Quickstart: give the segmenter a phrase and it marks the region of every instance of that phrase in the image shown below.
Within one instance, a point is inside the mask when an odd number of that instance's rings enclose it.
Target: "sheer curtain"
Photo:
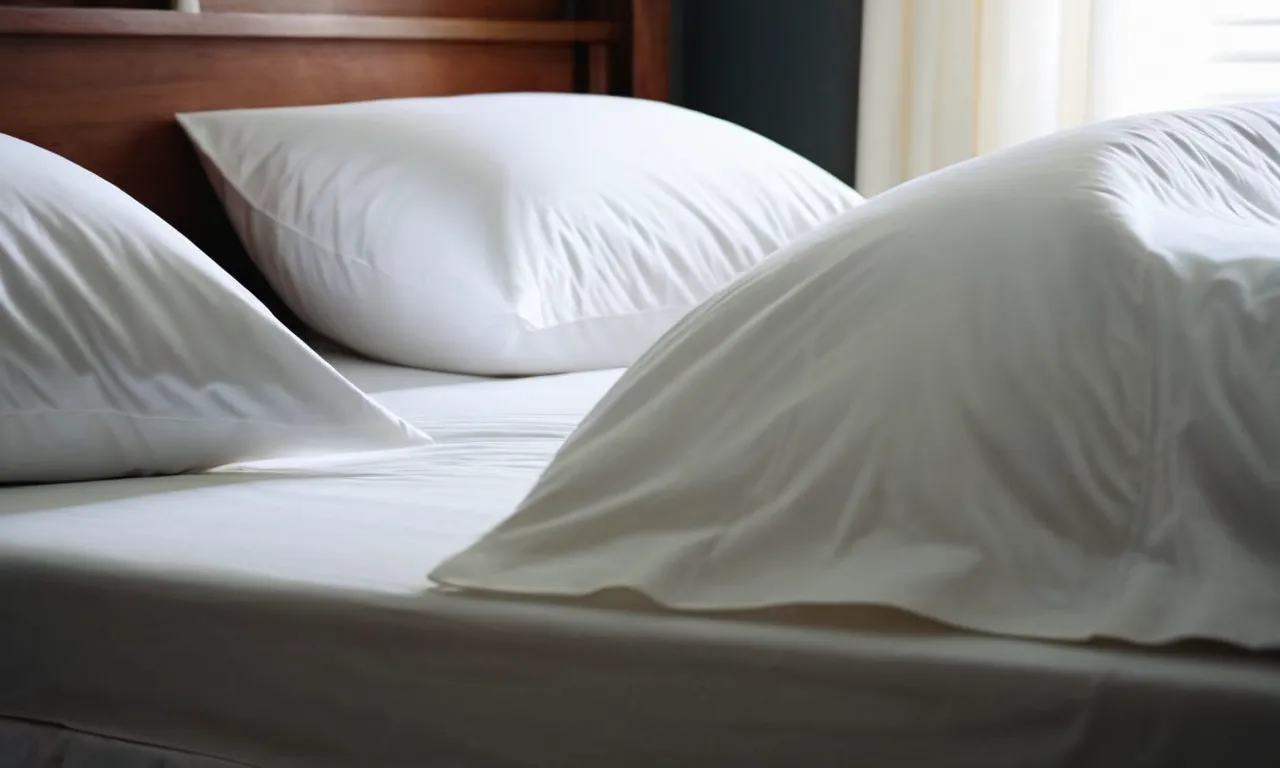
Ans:
[[[864,11],[856,186],[863,195],[872,195],[914,177],[964,159],[1065,128],[1126,114],[1196,105],[1208,101],[1207,67],[1211,54],[1212,0],[864,0]]]

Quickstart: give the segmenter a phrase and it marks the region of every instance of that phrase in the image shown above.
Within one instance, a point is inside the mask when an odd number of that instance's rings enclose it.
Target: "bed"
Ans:
[[[1149,651],[1108,644],[1071,645],[992,638],[889,612],[676,616],[643,604],[603,595],[594,605],[487,599],[430,588],[424,574],[507,515],[572,429],[621,375],[619,369],[499,380],[376,364],[318,341],[320,353],[366,393],[437,440],[396,454],[265,462],[231,473],[0,489],[0,763],[7,765],[315,766],[319,765],[564,766],[983,765],[1272,765],[1279,744],[1280,672],[1272,656],[1197,645]],[[180,16],[161,11],[0,10],[0,131],[49,147],[107,177],[159,212],[285,315],[241,250],[171,115],[180,111],[500,90],[591,90],[664,97],[666,3],[637,0],[617,14],[589,7],[581,19],[461,20],[228,15]]]
[[[901,616],[868,614],[860,625],[799,628],[753,617],[677,618],[631,606],[578,607],[471,599],[427,590],[422,575],[438,559],[464,546],[513,505],[566,434],[619,374],[615,371],[479,383],[332,356],[335,363],[398,413],[429,429],[439,442],[402,461],[323,460],[221,476],[195,476],[8,490],[0,523],[0,599],[7,628],[0,645],[5,755],[75,755],[115,749],[138,761],[148,752],[110,741],[164,748],[172,766],[209,758],[246,765],[772,765],[795,758],[809,764],[975,765],[980,764],[1207,764],[1234,738],[1266,742],[1280,696],[1280,673],[1272,662],[1217,652],[1145,653],[1117,648],[1076,648],[959,634]],[[430,494],[432,515],[423,515],[417,501]]]

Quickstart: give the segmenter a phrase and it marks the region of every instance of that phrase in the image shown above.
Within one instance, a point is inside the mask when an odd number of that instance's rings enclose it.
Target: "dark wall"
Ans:
[[[672,93],[673,101],[750,128],[802,154],[852,184],[855,162],[859,44],[861,33],[861,0],[673,0]]]

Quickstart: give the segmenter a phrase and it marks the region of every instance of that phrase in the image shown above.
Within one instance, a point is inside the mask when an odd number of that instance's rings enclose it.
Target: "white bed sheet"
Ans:
[[[700,766],[1272,765],[1280,741],[1280,664],[1236,654],[1160,654],[993,639],[865,616],[838,629],[474,599],[429,591],[423,575],[439,560],[466,545],[511,509],[570,430],[619,374],[615,371],[531,379],[387,388],[377,398],[437,438],[436,445],[384,454],[258,465],[228,474],[0,490],[0,716],[176,750],[170,764],[184,767],[183,753],[258,766]]]
[[[373,395],[433,386],[478,382],[492,379],[484,377],[397,366],[374,361],[324,341],[311,344],[319,355],[365,393]]]

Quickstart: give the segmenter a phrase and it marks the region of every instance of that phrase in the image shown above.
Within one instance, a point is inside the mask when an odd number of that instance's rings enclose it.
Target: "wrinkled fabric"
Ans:
[[[493,592],[573,596],[611,588],[631,589],[677,609],[742,609],[794,604],[889,605],[976,631],[1069,640],[1101,636],[1148,644],[1199,636],[1257,648],[1280,646],[1280,102],[1140,116],[1058,135],[959,165],[898,187],[797,243],[701,306],[638,361],[578,429],[513,516],[431,574],[438,583]]]
[[[371,401],[275,319],[263,305],[174,228],[112,184],[64,158],[16,138],[0,135],[0,483],[71,482],[205,470],[232,462],[329,453],[390,450],[430,443],[430,439]]]
[[[334,105],[189,113],[177,118],[201,153],[211,181],[253,259],[284,300],[314,329],[354,350],[391,364],[483,375],[547,374],[627,366],[695,305],[797,237],[862,202],[856,191],[801,156],[740,126],[661,102],[589,94],[504,93],[370,101]]]

